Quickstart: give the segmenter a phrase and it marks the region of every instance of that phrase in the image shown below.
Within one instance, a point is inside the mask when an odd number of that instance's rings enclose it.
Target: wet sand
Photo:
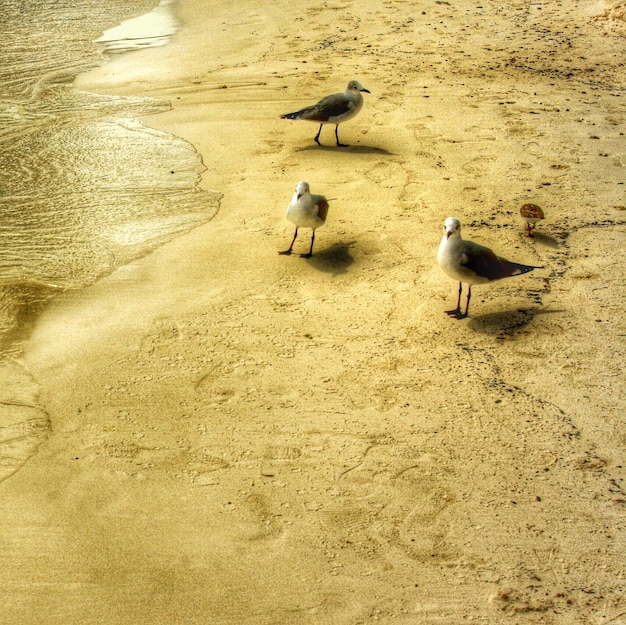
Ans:
[[[170,98],[173,110],[141,120],[193,143],[207,165],[203,186],[224,193],[216,219],[80,292],[60,296],[39,320],[25,359],[40,385],[54,433],[24,468],[0,486],[6,516],[0,553],[1,621],[21,624],[116,623],[314,624],[417,623],[626,623],[623,564],[625,555],[624,260],[624,3],[473,3],[460,7],[447,2],[291,2],[271,9],[238,0],[219,10],[182,0],[178,11],[184,27],[168,46],[123,56],[77,81],[79,89]],[[544,267],[524,276],[475,289],[470,319],[457,322],[443,313],[455,304],[457,285],[435,265],[442,223],[450,214],[462,219],[465,235],[516,261]],[[339,130],[349,148],[335,148],[328,127],[316,147],[314,124],[281,120],[279,116],[341,89],[354,78],[370,90],[362,112]],[[279,256],[294,232],[283,216],[296,181],[305,179],[315,192],[335,198],[311,259]],[[542,205],[548,217],[528,239],[517,210],[528,201]]]

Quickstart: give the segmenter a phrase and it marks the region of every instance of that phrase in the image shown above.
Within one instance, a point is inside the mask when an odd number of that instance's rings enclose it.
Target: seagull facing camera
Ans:
[[[290,255],[298,234],[299,227],[312,228],[312,234],[309,252],[299,256],[309,259],[312,255],[315,238],[315,230],[319,227],[325,224],[329,206],[327,198],[322,195],[310,194],[309,182],[301,181],[295,185],[295,190],[287,209],[286,218],[293,223],[296,227],[294,235],[290,245],[287,250],[278,253],[282,255]]]

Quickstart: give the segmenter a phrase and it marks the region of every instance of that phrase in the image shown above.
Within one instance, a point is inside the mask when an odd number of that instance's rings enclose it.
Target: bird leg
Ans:
[[[466,301],[466,305],[464,314],[462,316],[458,317],[459,319],[464,318],[466,318],[468,315],[469,306],[471,297],[471,285],[468,285],[468,292]]]
[[[281,255],[289,255],[292,253],[292,249],[298,234],[298,228],[296,228],[293,238],[289,247],[287,250],[278,252],[280,256]]]
[[[340,147],[350,147],[346,144],[343,144],[339,142],[338,133],[338,123],[335,127],[336,143],[337,146]]]
[[[460,306],[462,291],[462,282],[459,282],[459,286],[457,304],[456,308],[451,310],[445,311],[447,314],[456,318],[461,318],[461,311]]]
[[[320,135],[322,130],[323,124],[320,124],[319,130],[318,131],[314,139],[317,144],[321,146],[321,144],[319,140]]]
[[[310,247],[310,249],[308,253],[299,255],[303,258],[309,258],[312,256],[313,246],[315,238],[315,232],[313,229]]]

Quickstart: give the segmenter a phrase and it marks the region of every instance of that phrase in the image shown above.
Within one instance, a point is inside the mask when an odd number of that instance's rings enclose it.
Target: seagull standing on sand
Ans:
[[[299,227],[312,228],[312,233],[311,241],[309,253],[299,255],[304,258],[309,258],[312,256],[313,246],[315,239],[315,230],[325,223],[329,207],[328,200],[322,195],[310,194],[309,182],[301,181],[296,184],[294,193],[287,209],[286,218],[293,223],[296,227],[294,235],[290,245],[287,250],[278,253],[282,255],[290,255],[298,234]]]
[[[458,219],[450,217],[445,220],[443,237],[440,244],[437,257],[438,262],[443,271],[451,277],[459,281],[459,286],[457,306],[454,310],[446,311],[449,315],[461,320],[468,316],[472,285],[487,283],[504,278],[523,274],[540,267],[524,265],[509,261],[498,256],[491,249],[470,241],[461,239],[461,224]],[[460,306],[463,282],[468,283],[468,291],[465,312],[461,313]]]
[[[527,236],[532,238],[532,230],[534,230],[537,222],[544,219],[544,212],[538,205],[532,204],[523,204],[520,209],[520,215],[527,225]]]
[[[292,113],[281,115],[282,119],[305,120],[320,123],[319,129],[315,137],[315,142],[320,145],[319,137],[324,124],[335,124],[336,145],[340,147],[348,146],[339,142],[338,133],[338,125],[356,116],[363,106],[363,99],[362,92],[371,93],[357,81],[351,80],[343,93],[338,93],[324,97],[316,104]]]

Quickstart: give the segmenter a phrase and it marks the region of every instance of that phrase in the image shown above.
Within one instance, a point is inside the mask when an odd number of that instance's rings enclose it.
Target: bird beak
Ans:
[[[297,196],[298,201],[302,196],[302,194],[298,193]]]
[[[364,88],[363,88],[359,91],[367,93],[371,93],[368,89]]]
[[[446,231],[445,236],[447,241],[452,233],[451,231]]]

